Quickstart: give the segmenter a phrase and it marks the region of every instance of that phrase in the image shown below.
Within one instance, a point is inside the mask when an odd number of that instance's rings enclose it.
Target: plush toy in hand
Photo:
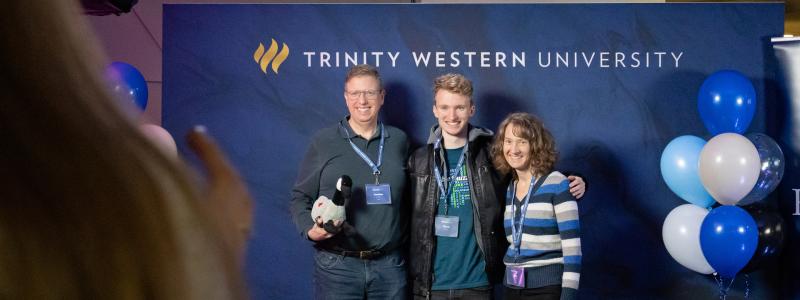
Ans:
[[[345,207],[350,204],[352,181],[349,176],[344,175],[337,180],[337,189],[334,194],[332,200],[323,195],[318,198],[314,203],[311,212],[311,216],[315,223],[331,234],[336,234],[343,230],[348,237],[355,231],[346,221],[346,212]]]

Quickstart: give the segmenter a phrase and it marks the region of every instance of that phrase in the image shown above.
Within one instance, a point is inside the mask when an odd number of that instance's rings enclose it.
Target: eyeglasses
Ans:
[[[377,97],[381,92],[381,90],[364,90],[362,91],[346,91],[345,94],[346,94],[348,98],[352,98],[355,99],[359,98],[363,95],[364,96],[368,99],[376,99]]]

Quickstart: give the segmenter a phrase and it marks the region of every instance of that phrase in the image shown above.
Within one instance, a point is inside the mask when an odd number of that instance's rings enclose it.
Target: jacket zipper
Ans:
[[[426,299],[430,299],[432,285],[435,279],[435,275],[432,268],[435,259],[435,255],[436,239],[435,232],[431,232],[431,244],[429,258],[430,263],[426,272],[426,273],[430,274],[430,279],[426,291]],[[434,195],[433,200],[430,204],[430,209],[432,216],[428,225],[429,230],[434,230],[434,220],[437,214],[437,205],[439,200],[438,189],[433,183],[434,179],[429,176],[428,179],[429,182],[428,189],[429,194]],[[431,155],[431,161],[426,165],[431,165],[435,168],[439,167],[433,164],[435,161]],[[432,149],[433,156],[437,155],[436,151]],[[429,174],[433,172],[433,170],[429,170]]]
[[[474,224],[475,237],[479,247],[484,256],[485,261],[486,251],[485,246],[482,239],[482,225],[480,211],[477,197],[478,193],[476,182],[473,178],[475,175],[471,167],[467,168],[468,175],[468,179],[470,182],[470,190],[472,194],[471,200],[473,205],[474,216],[477,220],[473,220]],[[476,164],[474,162],[475,158],[472,153],[467,153],[468,155],[468,166],[473,166]],[[481,176],[479,171],[475,170],[478,174],[478,178],[480,181]]]

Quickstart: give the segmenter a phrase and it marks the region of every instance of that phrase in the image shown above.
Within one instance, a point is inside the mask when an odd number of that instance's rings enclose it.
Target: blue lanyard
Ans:
[[[340,124],[343,130],[347,133],[348,140],[352,148],[368,165],[371,168],[376,180],[375,184],[378,184],[378,177],[380,174],[380,168],[382,161],[382,154],[384,147],[385,138],[384,129],[383,123],[380,123],[380,141],[379,145],[378,154],[377,164],[372,161],[364,152],[355,145],[350,137],[349,132],[344,125]]]
[[[457,170],[449,175],[447,179],[447,185],[445,189],[444,183],[436,162],[437,153],[440,147],[442,139],[441,137],[434,145],[433,166],[436,179],[438,187],[440,191],[440,198],[443,198],[445,203],[445,210],[444,215],[447,215],[449,206],[448,203],[448,199],[452,191],[452,187],[454,184],[455,179],[460,171],[461,167],[463,166],[464,160],[467,154],[468,146],[468,141],[465,145],[458,162],[456,166],[453,170]]]
[[[520,254],[521,241],[524,221],[532,190],[534,186],[534,178],[532,177],[530,182],[529,189],[524,199],[521,209],[519,221],[517,221],[515,200],[516,182],[509,186],[507,192],[507,198],[511,200],[512,218],[512,240],[516,251],[515,256],[515,262]]]

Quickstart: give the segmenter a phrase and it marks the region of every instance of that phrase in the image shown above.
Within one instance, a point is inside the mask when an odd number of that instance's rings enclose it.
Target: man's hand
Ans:
[[[577,176],[568,176],[568,180],[570,181],[569,186],[569,190],[572,195],[577,199],[578,199],[582,198],[584,194],[586,189],[586,185],[582,178]]]
[[[316,222],[313,227],[307,232],[308,238],[313,241],[321,241],[332,237],[334,234],[328,232],[318,224]],[[338,224],[341,225],[341,223]]]

